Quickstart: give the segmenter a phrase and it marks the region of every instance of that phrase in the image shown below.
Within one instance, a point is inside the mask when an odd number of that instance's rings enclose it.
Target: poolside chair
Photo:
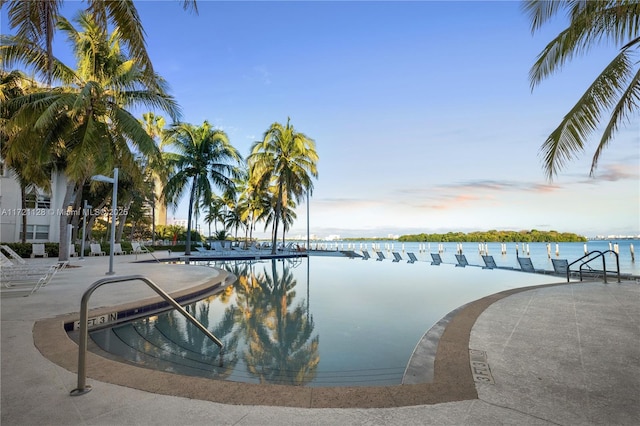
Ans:
[[[410,259],[406,262],[409,263],[413,263],[417,261],[418,260],[413,252],[408,252],[407,254],[409,258]]]
[[[439,265],[443,262],[442,261],[440,254],[436,253],[431,253],[432,260],[431,265]]]
[[[457,260],[458,263],[454,266],[459,267],[465,267],[469,265],[465,255],[463,254],[456,254],[455,256]]]
[[[11,261],[16,263],[17,264],[21,264],[23,265],[27,263],[25,260],[12,249],[8,246],[3,244],[0,248],[6,252],[10,257],[12,259]]]
[[[371,257],[368,252],[367,250],[362,250],[363,257],[361,258],[364,260],[366,260],[370,258]]]
[[[138,242],[132,242],[132,253],[136,254],[149,253],[149,250],[140,243]]]
[[[121,255],[128,254],[128,252],[124,251],[121,246],[121,243],[114,243],[114,255]]]
[[[376,260],[379,261],[383,261],[385,258],[384,254],[381,252],[380,251],[376,252],[376,253],[378,257]]]
[[[519,263],[520,267],[523,272],[533,272],[533,273],[537,272],[534,268],[534,267],[530,258],[528,258],[518,257],[517,259]]]
[[[482,258],[486,266],[483,267],[483,269],[497,269],[498,267],[492,255],[482,255]]]
[[[395,252],[392,253],[394,257],[393,262],[398,262],[402,260],[402,259],[399,253]]]
[[[43,244],[32,244],[32,249],[31,258],[36,258],[34,257],[40,256],[45,258],[49,256],[45,249],[45,245]]]
[[[19,293],[28,296],[32,294],[42,287],[48,284],[58,270],[64,268],[63,264],[36,264],[14,265],[4,256],[2,268],[0,268],[0,281],[6,290],[2,292],[6,292],[10,290],[14,293]]]
[[[90,244],[90,256],[103,256],[107,254],[103,251],[102,250],[100,244],[94,243],[95,244]]]
[[[551,259],[554,270],[554,274],[565,276],[569,275],[568,274],[568,261],[565,259]]]

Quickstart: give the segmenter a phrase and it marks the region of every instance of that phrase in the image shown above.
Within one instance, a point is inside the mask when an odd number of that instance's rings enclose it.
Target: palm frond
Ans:
[[[640,105],[640,69],[632,78],[630,83],[627,88],[621,96],[618,102],[612,110],[611,117],[604,131],[593,157],[590,172],[590,176],[594,175],[600,157],[603,151],[611,141],[613,137],[617,132],[620,124],[625,121],[629,120],[631,115],[637,112]]]
[[[584,147],[584,142],[597,127],[602,113],[612,107],[614,100],[623,92],[625,83],[631,78],[633,64],[628,61],[629,56],[623,51],[612,61],[596,79],[547,139],[541,149],[544,167],[548,178],[552,179],[568,160],[572,159],[576,152],[581,152]]]

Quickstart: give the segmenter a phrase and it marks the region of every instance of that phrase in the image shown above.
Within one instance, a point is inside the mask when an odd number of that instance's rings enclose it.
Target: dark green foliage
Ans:
[[[456,232],[451,232],[444,234],[433,233],[429,234],[404,235],[399,237],[397,241],[404,242],[586,242],[588,238],[572,233],[560,233],[556,231],[542,231],[534,230],[528,231],[524,230],[520,231],[503,231],[491,230],[484,232],[480,231],[468,233]]]

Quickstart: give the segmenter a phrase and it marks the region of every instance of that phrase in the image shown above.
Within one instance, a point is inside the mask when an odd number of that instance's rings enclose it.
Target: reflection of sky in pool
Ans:
[[[226,344],[222,368],[218,366],[218,348],[175,312],[113,328],[113,333],[107,331],[93,332],[92,337],[100,346],[110,345],[108,350],[145,366],[186,374],[248,382],[282,383],[315,386],[399,384],[414,347],[426,331],[449,312],[462,305],[487,295],[511,288],[562,281],[562,278],[502,270],[483,270],[477,267],[457,268],[452,265],[432,266],[425,262],[411,263],[327,257],[313,257],[295,261],[227,262],[224,267],[240,277],[234,286],[221,295],[211,297],[189,306],[188,310]]]

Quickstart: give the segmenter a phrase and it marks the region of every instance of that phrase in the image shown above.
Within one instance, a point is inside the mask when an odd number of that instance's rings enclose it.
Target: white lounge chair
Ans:
[[[393,262],[398,262],[402,260],[402,259],[399,253],[395,252],[392,253],[394,257]]]
[[[463,254],[456,254],[455,256],[457,260],[458,263],[454,266],[459,267],[465,267],[469,265],[467,261],[466,256]]]
[[[94,243],[95,244],[90,244],[90,256],[103,256],[107,254],[103,251],[102,250],[100,244]]]
[[[0,270],[0,281],[4,287],[3,292],[18,293],[25,296],[29,296],[42,287],[48,284],[58,270],[63,268],[66,263],[60,264],[22,264],[18,265],[14,264],[0,252],[2,263]]]
[[[132,242],[132,253],[136,254],[149,253],[149,250],[140,243],[138,242]]]
[[[3,244],[0,248],[6,252],[10,257],[14,263],[21,264],[23,265],[26,264],[26,260],[25,260],[12,249],[8,246]]]
[[[121,246],[121,243],[114,243],[114,255],[124,255],[129,253],[125,251],[124,251]]]
[[[38,256],[44,257],[44,258],[48,257],[48,253],[46,252],[45,245],[43,244],[32,244],[32,249],[31,258],[34,258]]]
[[[407,263],[413,263],[417,261],[419,261],[418,260],[414,253],[410,252],[407,253],[409,260],[408,259]]]

